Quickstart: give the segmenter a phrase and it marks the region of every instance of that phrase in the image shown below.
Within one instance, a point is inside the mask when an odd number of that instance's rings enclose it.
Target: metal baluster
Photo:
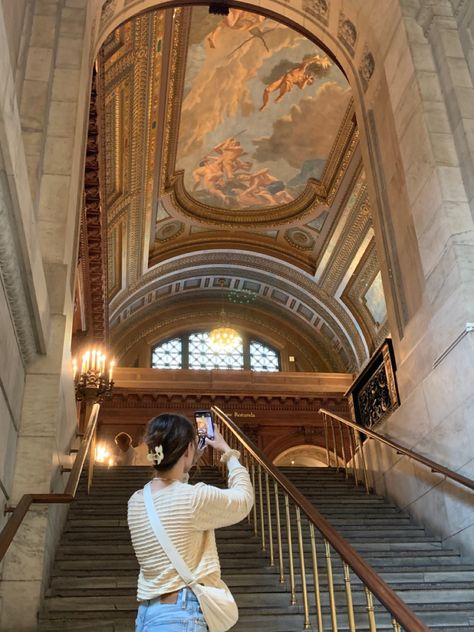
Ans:
[[[283,553],[282,544],[281,523],[280,516],[279,497],[279,493],[278,486],[276,480],[274,482],[275,512],[276,514],[277,540],[278,546],[279,572],[280,572],[280,583],[284,583],[284,570]]]
[[[256,536],[258,534],[257,517],[257,495],[256,491],[255,472],[255,465],[252,459],[251,471],[251,475],[252,485],[254,492],[253,516],[253,520],[254,532]]]
[[[359,475],[358,471],[359,467],[359,456],[356,449],[355,430],[356,429],[350,428],[351,439],[351,443],[353,450],[353,458],[354,472],[356,484],[357,487],[359,483]]]
[[[259,498],[260,519],[261,525],[261,534],[262,550],[266,552],[266,547],[265,524],[264,517],[263,496],[262,483],[261,466],[262,465],[258,464],[258,476]]]
[[[300,508],[296,506],[297,534],[298,532],[298,544],[300,559],[300,566],[303,598],[304,616],[304,629],[310,629],[311,627],[309,616],[309,606],[307,590],[307,585],[305,563],[303,538],[302,534],[301,515]]]
[[[397,622],[395,618],[392,618],[392,623],[393,631],[396,632],[401,632],[401,629],[402,631],[400,624]]]
[[[286,516],[287,536],[288,543],[289,565],[290,582],[291,596],[291,605],[295,605],[296,603],[295,578],[294,573],[294,564],[293,555],[292,540],[291,523],[289,507],[289,499],[287,494],[285,492],[285,512]]]
[[[323,414],[324,424],[324,430],[326,447],[327,459],[327,466],[330,467],[331,465],[329,447],[328,435],[327,420],[327,416]]]
[[[339,470],[338,460],[336,446],[335,434],[333,421],[330,417],[330,423],[332,436],[333,446],[334,459],[335,463],[335,467]]]
[[[245,466],[250,475],[250,456],[247,450],[244,450],[244,458]],[[248,514],[247,519],[249,525],[251,525],[252,519],[252,513],[251,510]]]
[[[270,490],[269,485],[269,476],[267,470],[265,473],[266,499],[267,505],[268,535],[269,544],[270,560],[270,566],[274,566],[274,555],[273,532],[271,510]]]
[[[374,610],[372,594],[369,589],[365,587],[366,600],[369,625],[370,632],[375,632],[377,631],[376,627],[375,612]]]
[[[362,443],[362,441],[360,436],[360,432],[357,430],[357,435],[356,435],[358,442],[359,451],[362,463],[362,467],[363,471],[365,488],[366,488],[366,493],[368,494],[370,493],[370,489],[367,470],[365,458]]]
[[[350,575],[350,570],[348,565],[343,561],[344,575],[345,589],[346,595],[346,599],[348,614],[349,628],[350,632],[356,632],[353,604],[351,584]]]
[[[87,484],[87,494],[90,494],[90,491],[92,484],[94,472],[94,466],[96,455],[96,427],[93,433],[89,450],[88,461]]]
[[[317,556],[317,549],[316,545],[314,524],[310,522],[310,530],[311,550],[312,554],[313,576],[315,596],[315,601],[317,614],[318,624],[318,632],[323,632],[323,623],[321,605],[320,585],[319,580],[319,572]]]
[[[346,456],[345,451],[344,440],[342,428],[342,423],[340,422],[339,421],[338,425],[340,437],[342,454],[343,461],[344,465],[345,477],[346,480],[348,477],[348,472]]]
[[[327,540],[324,540],[328,582],[328,589],[329,593],[330,607],[332,627],[333,632],[337,632],[338,630],[335,597],[333,578],[330,544]]]
[[[349,442],[350,458],[352,465],[352,471],[354,479],[355,484],[356,488],[358,486],[357,473],[355,468],[354,453],[352,439],[352,435],[351,428],[346,426],[346,429],[349,436]]]

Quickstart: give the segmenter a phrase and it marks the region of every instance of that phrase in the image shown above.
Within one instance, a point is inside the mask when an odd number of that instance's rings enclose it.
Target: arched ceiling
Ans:
[[[227,17],[211,15],[205,6],[146,11],[119,26],[106,40],[98,56],[97,103],[100,145],[100,177],[101,199],[107,215],[110,338],[118,354],[125,353],[138,338],[163,333],[171,315],[178,322],[197,322],[190,305],[201,304],[200,314],[210,318],[231,292],[250,291],[256,295],[247,322],[282,321],[308,341],[320,370],[357,370],[386,330],[385,307],[373,237],[369,200],[358,145],[359,137],[349,84],[334,59],[327,52],[283,23],[239,9],[231,9]],[[242,310],[234,316],[245,326]]]

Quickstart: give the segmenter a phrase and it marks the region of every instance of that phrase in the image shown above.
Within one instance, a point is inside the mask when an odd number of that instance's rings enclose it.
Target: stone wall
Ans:
[[[47,0],[24,3],[3,3],[0,12],[0,289],[0,339],[1,343],[0,396],[2,432],[8,439],[8,460],[1,451],[1,481],[14,506],[25,493],[63,492],[67,477],[60,473],[60,464],[70,465],[69,450],[76,426],[76,412],[71,372],[70,350],[74,278],[77,256],[77,239],[81,205],[85,134],[88,110],[91,70],[87,50],[85,2],[74,0]],[[36,630],[38,612],[66,512],[65,506],[38,506],[30,510],[5,558],[2,570],[0,625],[1,630]]]

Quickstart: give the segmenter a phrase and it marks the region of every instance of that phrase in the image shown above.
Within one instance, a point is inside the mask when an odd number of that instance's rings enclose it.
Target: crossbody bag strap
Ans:
[[[187,564],[179,553],[169,537],[160,520],[158,514],[154,505],[150,482],[143,487],[145,505],[149,521],[155,535],[163,550],[179,575],[187,585],[191,585],[196,581]]]

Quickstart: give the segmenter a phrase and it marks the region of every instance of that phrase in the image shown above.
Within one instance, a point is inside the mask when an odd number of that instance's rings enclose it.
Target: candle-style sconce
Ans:
[[[79,373],[77,359],[73,358],[73,377],[75,386],[76,400],[80,401],[91,402],[101,402],[104,398],[111,396],[114,383],[112,377],[115,364],[113,360],[108,359],[106,354],[100,349],[95,348],[85,351],[82,356],[81,369]]]

